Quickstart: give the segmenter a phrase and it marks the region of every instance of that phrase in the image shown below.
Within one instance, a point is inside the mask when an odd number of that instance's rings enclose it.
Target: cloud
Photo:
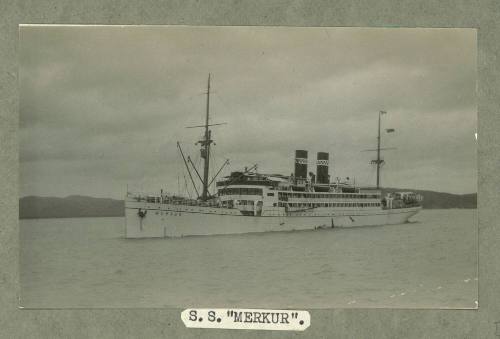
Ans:
[[[373,154],[361,150],[375,147],[378,110],[384,109],[383,127],[395,128],[396,133],[384,135],[383,144],[398,149],[384,153],[387,162],[383,171],[383,184],[463,193],[476,191],[476,145],[473,135],[476,130],[476,32],[471,29],[398,29],[255,27],[119,26],[24,26],[20,35],[20,60],[21,194],[121,196],[127,183],[156,191],[161,186],[177,188],[179,175],[184,181],[176,145],[178,139],[196,161],[199,157],[194,143],[201,135],[201,130],[183,128],[203,123],[207,72],[212,72],[211,121],[229,123],[212,129],[218,146],[214,149],[218,164],[230,157],[232,170],[257,163],[261,171],[291,173],[294,149],[309,149],[312,158],[317,150],[331,152],[333,176],[357,177],[360,182],[373,183],[373,170],[368,163]]]

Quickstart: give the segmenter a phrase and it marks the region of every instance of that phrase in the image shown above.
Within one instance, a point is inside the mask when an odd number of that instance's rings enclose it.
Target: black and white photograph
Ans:
[[[476,309],[478,305],[477,146],[477,30],[465,28],[375,28],[339,27],[24,25],[19,28],[19,146],[20,308],[175,308],[198,307],[294,308],[320,309],[362,308]]]

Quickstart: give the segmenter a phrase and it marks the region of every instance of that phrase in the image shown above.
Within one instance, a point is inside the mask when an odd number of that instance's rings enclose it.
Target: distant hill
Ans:
[[[46,197],[30,196],[24,197],[19,200],[19,219],[46,218],[60,218],[83,217],[117,217],[124,216],[124,201],[105,198],[97,198],[85,196],[74,195],[63,198],[53,197]]]
[[[438,209],[461,208],[469,209],[473,208],[477,208],[477,193],[465,194],[455,194],[431,191],[411,189],[384,188],[382,192],[384,196],[387,192],[404,191],[412,191],[416,193],[420,194],[424,197],[423,204],[423,208],[428,209]]]
[[[85,196],[74,195],[63,198],[51,197],[28,196],[19,199],[19,219],[48,218],[98,217],[120,217],[124,216],[124,201],[120,200],[105,198],[97,198]],[[430,191],[405,189],[384,188],[382,193],[398,191],[413,191],[424,196],[423,208],[429,209],[468,208],[477,208],[477,193],[460,195],[454,194]]]

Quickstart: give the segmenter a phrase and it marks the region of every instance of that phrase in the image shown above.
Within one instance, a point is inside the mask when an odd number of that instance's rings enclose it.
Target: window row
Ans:
[[[287,203],[279,202],[278,205],[280,207],[287,207],[285,206],[292,207],[310,208],[325,207],[377,207],[381,205],[381,203],[379,202],[357,203],[353,202],[331,203]]]
[[[254,205],[254,201],[252,200],[236,200],[236,204],[239,205],[249,205],[253,206]]]
[[[289,198],[311,198],[315,199],[326,198],[340,198],[361,199],[369,199],[378,198],[381,196],[377,194],[358,194],[336,193],[308,193],[296,192],[298,193],[279,192],[278,196],[280,200],[285,200]]]
[[[218,192],[219,196],[226,195],[262,195],[262,189],[258,188],[227,188],[223,189],[219,189]]]

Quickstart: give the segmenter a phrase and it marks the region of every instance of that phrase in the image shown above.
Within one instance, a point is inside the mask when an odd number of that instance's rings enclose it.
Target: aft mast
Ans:
[[[368,151],[376,151],[377,153],[377,157],[376,159],[371,161],[372,164],[376,164],[376,188],[379,189],[380,187],[380,171],[381,167],[385,162],[381,157],[381,151],[383,150],[387,150],[396,149],[393,147],[381,148],[381,116],[387,113],[386,111],[379,111],[378,122],[377,146],[377,150],[365,150]],[[385,130],[387,133],[391,133],[395,131],[393,128],[389,128]]]
[[[380,167],[383,161],[383,160],[380,159],[380,153],[381,137],[380,133],[381,125],[381,115],[387,113],[384,111],[379,111],[378,123],[378,127],[377,146],[377,156],[376,163],[377,167],[376,178],[376,188],[379,189],[380,183]]]

